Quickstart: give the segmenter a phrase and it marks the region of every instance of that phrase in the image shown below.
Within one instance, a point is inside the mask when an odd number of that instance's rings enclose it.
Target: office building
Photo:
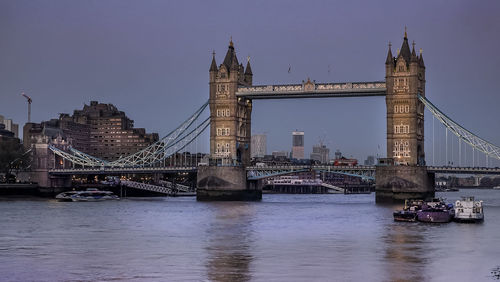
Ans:
[[[251,157],[254,158],[260,158],[264,157],[267,153],[267,138],[265,134],[255,134],[257,135],[252,135],[251,140]]]
[[[304,132],[302,131],[295,131],[293,132],[292,133],[292,158],[297,159],[304,159]]]
[[[368,156],[366,160],[364,161],[364,165],[371,166],[375,165],[375,157],[373,156]]]
[[[76,149],[93,156],[104,160],[111,161],[134,153],[148,146],[158,140],[158,133],[146,134],[145,128],[133,128],[134,121],[128,118],[123,111],[119,111],[113,104],[103,104],[96,101],[91,101],[90,105],[84,105],[83,110],[75,110],[72,116],[68,114],[60,114],[59,119],[54,119],[40,123],[27,123],[24,128],[24,143],[26,148],[30,148],[32,143],[37,143],[42,142],[43,137],[49,137],[45,140],[52,140],[59,136]]]
[[[310,155],[310,159],[313,160],[314,160],[322,164],[328,163],[329,161],[329,155],[330,149],[326,147],[326,146],[322,144],[318,144],[318,145],[313,146],[313,150],[311,154]]]
[[[0,116],[0,124],[2,124],[5,126],[4,129],[14,133],[14,137],[17,138],[19,137],[18,132],[19,134],[19,128],[18,124],[13,123],[13,120],[11,119],[5,119],[5,117],[1,115]]]

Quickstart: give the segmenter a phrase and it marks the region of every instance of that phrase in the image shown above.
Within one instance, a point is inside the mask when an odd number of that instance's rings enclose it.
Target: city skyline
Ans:
[[[24,91],[33,98],[32,121],[38,122],[57,117],[59,113],[69,113],[92,100],[114,104],[134,120],[137,126],[163,136],[183,120],[208,98],[208,70],[213,49],[220,64],[232,35],[239,60],[244,62],[249,54],[254,76],[254,84],[299,83],[309,77],[314,81],[329,82],[383,80],[387,44],[391,40],[393,54],[401,45],[404,27],[408,26],[409,41],[415,40],[417,49],[422,48],[427,70],[427,97],[451,117],[478,135],[495,144],[500,144],[500,133],[495,130],[500,114],[497,109],[500,99],[496,92],[496,66],[499,62],[495,48],[499,40],[495,35],[500,27],[492,6],[499,6],[496,2],[477,3],[455,2],[451,5],[436,3],[422,3],[411,7],[413,14],[401,14],[404,4],[381,7],[371,2],[348,3],[337,9],[331,4],[313,2],[303,9],[297,9],[302,3],[292,1],[289,8],[281,2],[231,5],[199,2],[199,9],[191,9],[192,4],[180,3],[174,7],[166,3],[148,2],[141,4],[125,1],[74,3],[66,6],[62,0],[40,3],[13,1],[0,1],[0,34],[3,39],[0,49],[0,96],[1,100],[0,113],[22,126],[26,121],[26,100],[19,94]],[[297,128],[307,132],[305,156],[309,155],[316,136],[326,135],[332,150],[338,149],[363,161],[367,155],[385,156],[385,102],[383,98],[328,99],[255,101],[252,116],[252,132],[268,132],[268,152],[290,148],[289,133]],[[426,158],[431,161],[432,116],[426,112]],[[371,13],[360,13],[347,19],[342,10],[353,10],[362,3]],[[204,133],[200,146],[202,151],[208,152],[208,134]],[[223,9],[229,9],[229,22],[217,16]],[[249,21],[252,14],[259,14],[261,22]],[[343,21],[351,24],[348,30],[344,28]],[[392,14],[394,18],[386,19],[383,14]]]

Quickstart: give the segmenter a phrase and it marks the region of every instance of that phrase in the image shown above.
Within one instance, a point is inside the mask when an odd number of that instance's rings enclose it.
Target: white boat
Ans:
[[[497,186],[493,187],[493,189],[498,190],[500,190],[500,186]]]
[[[478,222],[483,221],[484,217],[483,209],[482,205],[483,201],[474,201],[474,196],[470,196],[466,197],[462,197],[462,199],[455,202],[455,221],[462,222]]]
[[[115,200],[119,200],[119,197],[113,194],[113,192],[107,191],[101,191],[95,188],[89,188],[85,191],[69,191],[58,194],[55,198],[59,201],[75,201],[73,202],[80,201],[96,201]]]

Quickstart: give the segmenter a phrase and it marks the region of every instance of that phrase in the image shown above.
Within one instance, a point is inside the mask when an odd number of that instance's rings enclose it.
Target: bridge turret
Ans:
[[[406,26],[405,28],[405,32],[403,42],[399,53],[397,59],[401,59],[400,58],[404,59],[407,65],[409,64],[411,59],[411,55],[407,37]]]
[[[215,58],[215,51],[211,54],[213,55],[211,65],[209,70],[210,78],[210,82],[215,82],[215,80],[218,70]]]
[[[245,78],[245,82],[250,85],[252,85],[252,81],[253,75],[252,70],[250,64],[250,57],[247,58],[247,63],[246,68],[244,74]]]

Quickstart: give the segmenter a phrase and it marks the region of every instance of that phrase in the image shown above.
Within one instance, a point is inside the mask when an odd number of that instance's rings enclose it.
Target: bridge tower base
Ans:
[[[254,201],[262,199],[262,187],[257,181],[247,181],[246,172],[245,167],[225,166],[198,166],[197,183],[197,201]]]
[[[382,203],[387,202],[391,203],[404,201],[406,199],[426,199],[433,198],[435,194],[435,174],[431,172],[428,172],[426,166],[398,166],[391,165],[387,166],[376,166],[376,203]]]

